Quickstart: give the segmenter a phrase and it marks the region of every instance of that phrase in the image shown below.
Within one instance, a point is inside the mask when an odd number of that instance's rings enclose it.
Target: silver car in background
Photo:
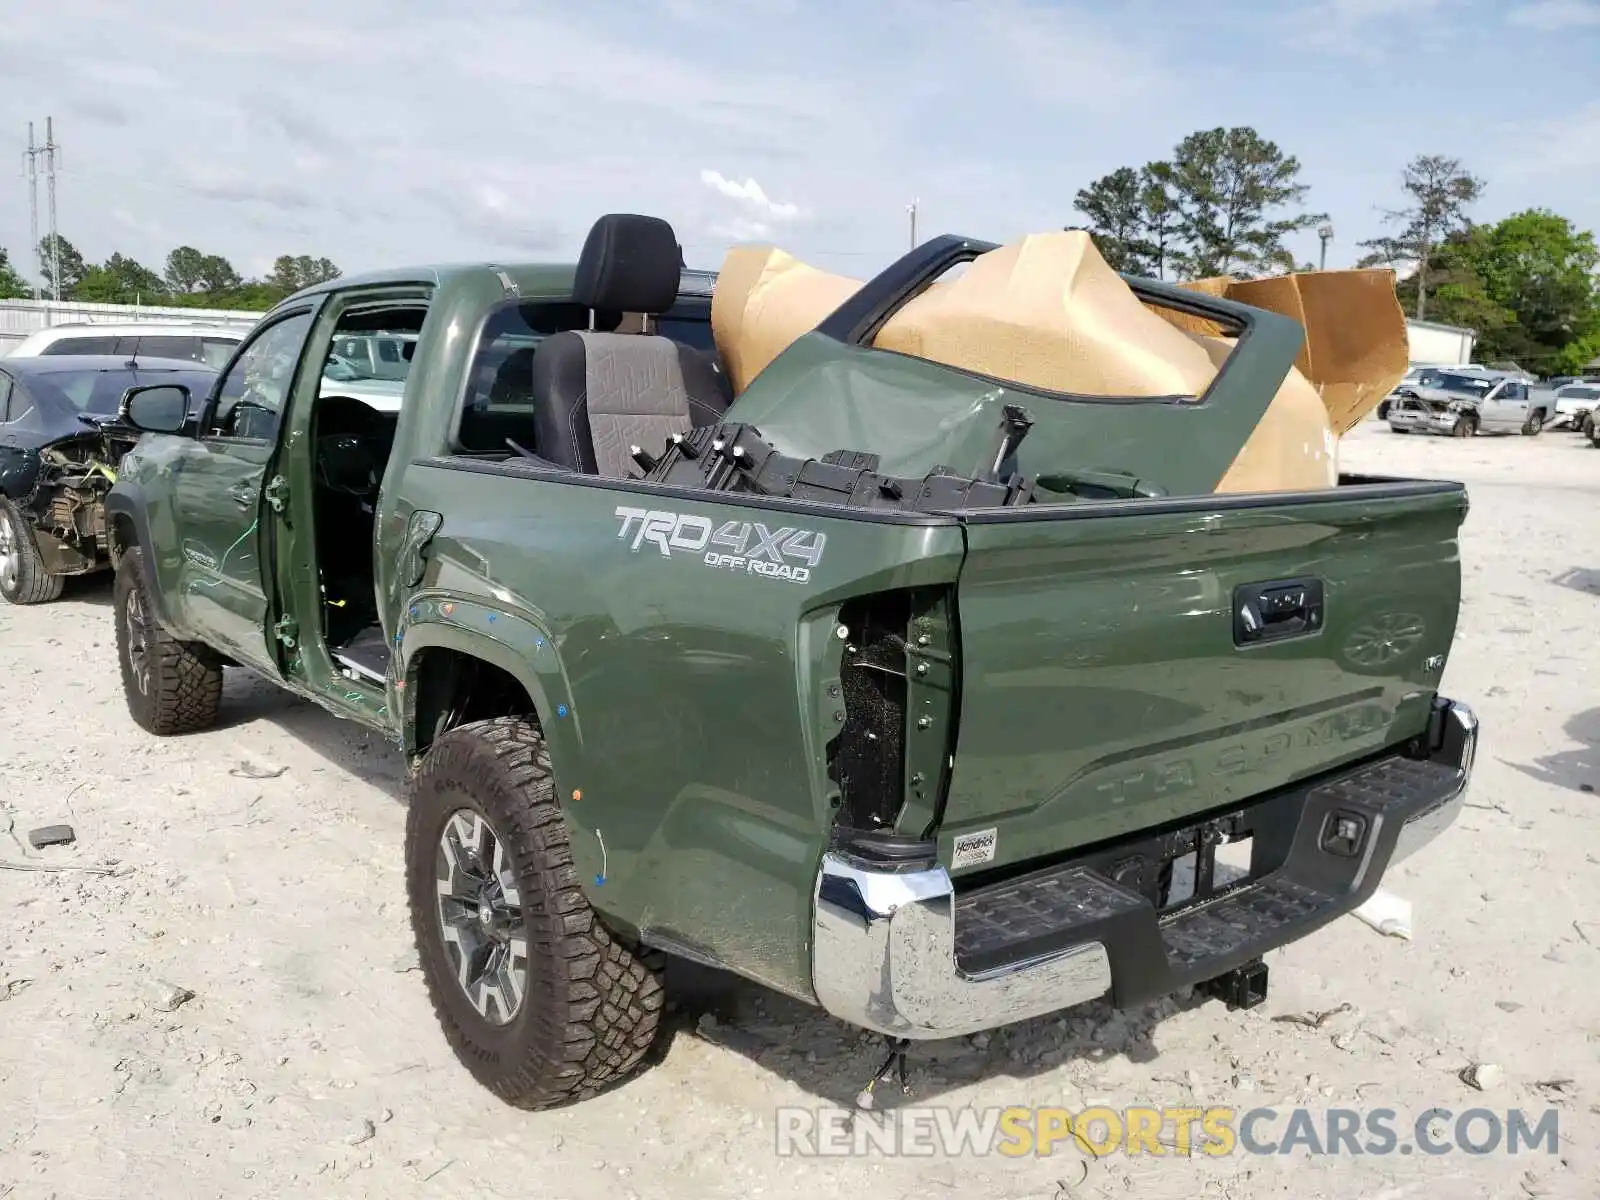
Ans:
[[[1398,433],[1421,432],[1468,438],[1478,432],[1518,432],[1527,435],[1537,435],[1555,413],[1553,397],[1535,398],[1527,380],[1520,375],[1480,370],[1430,369],[1420,372],[1413,381],[1398,387],[1390,400],[1386,418],[1392,430]]]

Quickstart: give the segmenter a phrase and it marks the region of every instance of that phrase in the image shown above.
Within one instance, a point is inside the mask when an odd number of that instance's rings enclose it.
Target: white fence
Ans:
[[[251,328],[263,314],[259,312],[138,305],[124,305],[68,301],[0,300],[0,357],[33,332],[53,326],[134,322],[169,324],[201,323],[243,330]]]

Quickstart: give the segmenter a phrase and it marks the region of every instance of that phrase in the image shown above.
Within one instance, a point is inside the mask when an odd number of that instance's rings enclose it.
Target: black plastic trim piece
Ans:
[[[117,517],[126,517],[133,526],[137,546],[142,552],[148,569],[153,572],[156,568],[155,556],[141,489],[132,483],[118,482],[108,492],[104,500],[108,537]],[[151,586],[147,591],[157,622],[169,632],[173,632],[162,594],[157,587]]]
[[[1143,516],[1244,511],[1282,506],[1327,505],[1413,498],[1419,496],[1465,494],[1465,486],[1459,482],[1427,480],[1389,480],[1356,483],[1343,476],[1336,487],[1318,490],[1221,494],[1212,493],[1129,500],[1085,500],[1066,505],[1034,504],[1017,508],[985,508],[950,512],[967,524],[999,524],[1016,522],[1078,520],[1138,515]]]
[[[958,961],[965,972],[981,974],[999,971],[1086,941],[1101,941],[1111,964],[1113,1005],[1123,1009],[1252,965],[1264,952],[1309,934],[1364,902],[1379,885],[1407,819],[1430,811],[1460,791],[1464,779],[1446,758],[1422,761],[1391,750],[1382,756],[1293,785],[1224,812],[1190,819],[1187,827],[1157,835],[1147,832],[1104,844],[1068,859],[959,892],[956,903]],[[1225,836],[1253,838],[1248,878],[1159,911],[1148,872],[1122,873],[1122,866],[1145,857],[1156,865]],[[1332,853],[1323,843],[1330,818],[1352,814],[1360,819],[1360,844],[1350,853]]]
[[[513,459],[498,461],[477,460],[458,456],[438,455],[411,459],[411,466],[502,476],[539,482],[551,482],[629,494],[642,494],[706,503],[731,504],[741,507],[813,515],[838,519],[914,527],[942,527],[960,524],[955,514],[928,514],[895,509],[856,508],[836,504],[756,495],[747,493],[727,494],[704,489],[658,484],[636,479],[616,479],[578,474],[567,470],[544,469],[527,460]]]
[[[930,868],[938,864],[938,849],[936,841],[884,831],[836,828],[829,843],[829,850],[870,866],[885,866],[915,868]]]

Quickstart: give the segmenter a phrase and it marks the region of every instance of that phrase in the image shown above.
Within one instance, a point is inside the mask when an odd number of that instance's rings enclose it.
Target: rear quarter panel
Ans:
[[[834,636],[839,603],[861,591],[955,580],[961,559],[961,530],[953,520],[925,518],[914,524],[842,519],[821,509],[780,511],[632,490],[592,479],[560,483],[510,466],[463,469],[434,460],[408,466],[396,491],[407,507],[446,514],[426,554],[426,576],[406,597],[393,630],[410,678],[419,653],[432,646],[486,646],[508,670],[518,664],[545,731],[581,882],[599,910],[657,943],[740,972],[796,996],[810,997],[809,941],[815,872],[830,821],[824,747],[833,727],[842,643]],[[701,535],[732,520],[823,537],[823,552],[803,582],[705,562],[728,546],[700,545]],[[641,523],[618,510],[655,510],[690,519],[665,546],[640,537]],[[415,744],[414,715],[400,694],[410,744]]]

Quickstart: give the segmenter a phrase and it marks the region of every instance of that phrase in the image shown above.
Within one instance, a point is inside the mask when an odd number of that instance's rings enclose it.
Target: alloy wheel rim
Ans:
[[[12,521],[7,513],[0,511],[0,585],[8,591],[16,589],[20,574],[20,551]]]
[[[129,591],[124,611],[124,620],[127,636],[127,651],[131,676],[140,694],[149,696],[149,641],[142,606],[142,601],[137,591]]]
[[[514,1020],[523,1008],[528,982],[528,943],[523,923],[520,893],[510,856],[498,832],[482,814],[470,809],[458,809],[444,822],[436,853],[437,913],[445,951],[458,986],[480,1016],[490,1025],[503,1026]]]

